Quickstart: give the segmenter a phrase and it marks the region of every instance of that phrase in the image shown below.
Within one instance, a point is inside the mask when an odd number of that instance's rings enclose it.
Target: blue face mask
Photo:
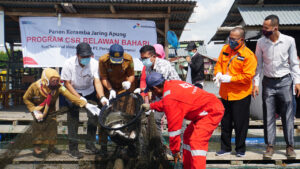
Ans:
[[[195,53],[191,51],[188,52],[189,56],[191,56],[192,57]]]
[[[239,44],[237,41],[233,40],[229,40],[229,45],[232,50],[234,50]]]
[[[151,59],[150,58],[142,60],[143,65],[147,67],[147,68],[152,66],[153,63],[149,60]]]
[[[87,58],[82,58],[80,59],[80,63],[85,66],[89,64],[91,58],[89,57]]]

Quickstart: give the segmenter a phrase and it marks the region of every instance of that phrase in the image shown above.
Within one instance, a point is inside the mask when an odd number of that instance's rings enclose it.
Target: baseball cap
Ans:
[[[186,50],[189,50],[187,51],[192,50],[197,48],[197,47],[195,43],[196,42],[190,42],[187,46]]]
[[[89,44],[87,43],[82,42],[84,43],[79,43],[76,48],[76,51],[78,55],[83,57],[88,56],[94,55]]]
[[[146,82],[147,86],[145,90],[143,91],[146,93],[148,92],[150,88],[154,88],[153,87],[158,85],[165,81],[165,80],[162,74],[155,72],[151,72],[150,74],[146,75]]]
[[[124,63],[123,62],[123,58],[124,50],[122,46],[118,44],[113,44],[112,46],[111,44],[109,51],[110,59],[111,63],[118,64]]]

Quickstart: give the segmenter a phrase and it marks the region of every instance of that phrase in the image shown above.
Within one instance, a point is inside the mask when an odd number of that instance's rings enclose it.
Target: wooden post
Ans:
[[[58,111],[59,109],[59,96],[58,99],[56,101],[55,106],[55,110]],[[59,74],[59,67],[56,67],[55,69]]]
[[[167,38],[167,33],[169,30],[169,18],[165,18],[165,58],[168,59],[169,53],[169,49],[168,48],[169,44]]]

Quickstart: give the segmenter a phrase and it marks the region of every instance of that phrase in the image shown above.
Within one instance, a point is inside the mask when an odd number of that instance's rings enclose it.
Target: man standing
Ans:
[[[231,153],[231,143],[232,129],[234,128],[235,132],[236,142],[235,141],[236,147],[235,148],[237,157],[242,157],[245,155],[246,147],[245,141],[247,134],[249,124],[250,106],[252,87],[252,79],[255,73],[257,62],[256,57],[250,49],[246,47],[244,42],[245,36],[245,32],[243,28],[237,27],[230,31],[229,43],[223,47],[215,67],[215,74],[217,81],[220,80],[221,84],[219,93],[222,99],[222,102],[225,108],[224,116],[221,122],[221,150],[215,154],[219,156]]]
[[[168,124],[169,139],[170,143],[170,148],[176,160],[181,158],[179,151],[180,149],[182,124],[184,119],[191,120],[191,122],[185,130],[183,138],[183,163],[185,169],[206,169],[206,156],[208,148],[208,142],[214,130],[218,125],[222,118],[224,113],[224,108],[222,104],[216,96],[188,83],[178,80],[165,80],[161,73],[153,72],[146,76],[147,89],[150,89],[155,95],[163,97],[160,101],[149,104],[143,104],[142,107],[146,110],[153,109],[160,112],[165,112],[167,118]]]
[[[279,18],[275,15],[269,15],[264,19],[262,31],[264,36],[258,40],[256,48],[256,54],[258,61],[258,66],[256,72],[255,79],[254,77],[255,85],[253,91],[254,98],[259,92],[259,81],[262,70],[264,75],[262,83],[263,91],[263,109],[264,131],[265,142],[267,145],[266,152],[264,153],[264,157],[271,158],[274,152],[276,132],[275,113],[277,112],[281,117],[284,132],[284,136],[286,143],[286,157],[295,158],[296,154],[294,151],[294,120],[292,99],[293,95],[292,87],[293,79],[295,84],[295,90],[299,98],[300,92],[300,74],[299,63],[296,50],[295,39],[289,36],[280,33],[278,29],[279,25]],[[280,106],[275,104],[280,103]]]
[[[126,53],[124,53],[124,50],[122,46],[118,44],[114,44],[110,46],[109,53],[106,54],[100,57],[99,62],[99,70],[101,78],[101,81],[106,90],[105,89],[107,96],[109,95],[109,99],[115,98],[117,94],[119,94],[128,90],[132,91],[133,87],[135,86],[131,84],[134,83],[135,78],[134,75],[134,65],[133,61],[132,56]],[[109,94],[108,93],[107,91],[109,91]]]
[[[73,57],[67,60],[64,65],[62,71],[61,75],[61,79],[64,80],[65,86],[72,94],[83,100],[92,100],[98,103],[100,99],[101,105],[110,104],[108,100],[104,95],[102,84],[101,84],[98,71],[98,63],[93,57],[93,53],[89,44],[85,43],[81,43],[76,46],[77,57]],[[69,155],[75,158],[82,158],[83,156],[78,150],[78,135],[79,111],[79,107],[74,105],[75,104],[69,103],[70,111],[67,115],[68,126],[69,144]],[[86,142],[86,153],[99,153],[94,144],[96,135],[97,127],[97,116],[92,116],[89,112],[88,115],[87,137]]]
[[[154,71],[155,72],[161,73],[166,80],[181,80],[178,74],[174,68],[172,67],[170,62],[166,60],[159,58],[156,52],[154,47],[150,45],[144,45],[140,50],[141,59],[140,59],[145,67],[146,67],[146,75]]]
[[[188,63],[188,68],[187,77],[190,77],[191,79],[191,83],[196,86],[202,89],[203,89],[204,82],[205,78],[204,73],[204,65],[203,56],[197,52],[197,47],[195,43],[196,42],[190,42],[187,47],[186,50],[188,51],[188,55],[190,55],[186,57],[186,59]]]

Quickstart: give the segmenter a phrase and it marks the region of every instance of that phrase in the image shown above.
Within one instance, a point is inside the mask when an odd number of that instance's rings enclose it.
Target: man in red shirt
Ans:
[[[180,145],[181,139],[180,137],[183,119],[191,120],[191,122],[185,130],[183,138],[183,164],[185,169],[201,169],[206,168],[206,155],[208,148],[208,142],[214,130],[220,122],[224,113],[224,108],[221,102],[216,96],[186,82],[178,80],[165,80],[161,74],[156,72],[151,72],[146,78],[147,87],[145,91],[151,90],[153,94],[163,98],[160,101],[149,104],[143,104],[142,107],[146,110],[153,109],[160,112],[165,112],[168,123],[168,127],[170,147],[175,159],[181,159],[180,153]]]

